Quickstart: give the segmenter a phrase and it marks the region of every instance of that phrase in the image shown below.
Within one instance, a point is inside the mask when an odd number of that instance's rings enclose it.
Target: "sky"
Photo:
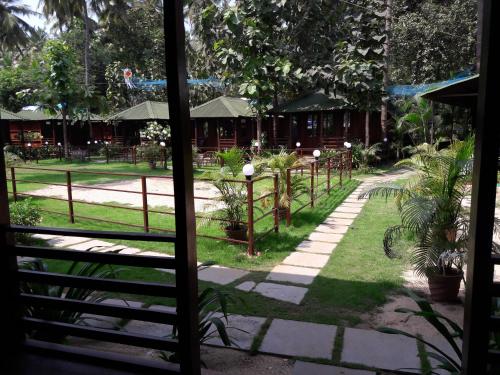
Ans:
[[[49,31],[50,27],[44,17],[40,16],[41,17],[34,16],[31,16],[27,17],[21,17],[24,19],[31,25],[35,27],[37,27],[47,30],[45,31]],[[19,0],[18,3],[28,5],[32,10],[36,11],[40,11],[38,8],[39,0]]]

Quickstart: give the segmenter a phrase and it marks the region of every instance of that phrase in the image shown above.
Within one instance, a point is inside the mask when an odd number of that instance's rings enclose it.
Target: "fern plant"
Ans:
[[[396,164],[398,166],[405,166],[417,171],[417,178],[403,185],[393,184],[384,184],[376,186],[362,193],[359,197],[394,196],[401,218],[401,224],[389,227],[385,232],[383,244],[386,255],[390,257],[395,257],[394,244],[404,232],[412,233],[417,242],[410,259],[419,275],[429,275],[429,273],[437,273],[445,275],[453,273],[456,268],[460,269],[466,250],[469,236],[469,222],[468,213],[462,206],[462,201],[469,192],[469,184],[471,176],[474,139],[469,138],[464,141],[457,141],[448,148],[440,151],[427,147],[425,151],[420,152],[411,157]],[[447,259],[443,259],[443,254],[447,254]]]

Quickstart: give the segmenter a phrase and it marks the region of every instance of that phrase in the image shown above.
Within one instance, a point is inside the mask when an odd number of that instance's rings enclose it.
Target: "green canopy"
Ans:
[[[296,99],[292,100],[277,107],[273,112],[280,113],[295,113],[302,112],[325,111],[344,109],[349,107],[347,102],[343,96],[332,94],[334,93],[325,94],[325,90],[321,89],[311,93],[310,93]]]
[[[169,120],[169,110],[167,102],[146,101],[144,102],[132,107],[117,113],[111,116],[106,119],[108,121],[138,121]]]
[[[1,108],[0,109],[0,120],[24,120],[24,118],[19,115]]]
[[[191,109],[191,118],[227,118],[250,117],[255,117],[255,114],[252,110],[247,99],[234,97],[222,96],[209,101]]]

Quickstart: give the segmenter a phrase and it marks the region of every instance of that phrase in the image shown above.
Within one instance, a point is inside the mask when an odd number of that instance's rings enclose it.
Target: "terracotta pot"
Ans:
[[[245,225],[241,225],[237,228],[236,228],[229,226],[225,227],[225,231],[228,238],[236,240],[245,241],[248,239],[247,234],[247,226]]]
[[[456,301],[459,291],[460,286],[463,276],[463,272],[458,270],[454,270],[454,273],[445,275],[433,273],[428,275],[428,281],[431,297],[434,301],[449,302]]]

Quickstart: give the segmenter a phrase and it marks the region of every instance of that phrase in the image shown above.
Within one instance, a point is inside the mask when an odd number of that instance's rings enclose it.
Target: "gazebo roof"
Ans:
[[[0,108],[0,120],[24,120],[24,118],[18,114],[16,114],[7,110]]]
[[[32,121],[48,121],[53,119],[53,115],[47,113],[43,111],[35,110],[37,111],[27,110],[22,110],[18,112],[17,113],[18,116],[25,120]]]
[[[324,89],[320,89],[314,92],[306,94],[296,99],[292,100],[277,107],[273,112],[282,113],[291,113],[335,110],[347,108],[348,104],[343,96],[332,94],[334,93],[325,94]]]
[[[479,75],[475,75],[456,82],[428,91],[422,94],[421,97],[430,100],[451,105],[470,108],[475,106],[477,100],[479,81]]]
[[[191,109],[191,118],[227,118],[250,117],[255,117],[255,114],[249,104],[248,100],[244,98],[224,96],[218,97]]]
[[[147,121],[160,120],[169,120],[169,110],[167,102],[146,101],[117,113],[111,116],[106,119],[108,121],[112,120],[125,121],[139,121],[143,120]]]

